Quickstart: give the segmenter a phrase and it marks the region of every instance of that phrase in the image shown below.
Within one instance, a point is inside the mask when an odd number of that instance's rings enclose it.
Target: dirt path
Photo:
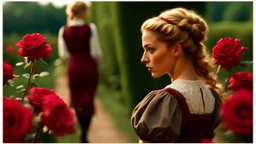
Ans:
[[[129,141],[128,140],[125,135],[124,135],[116,128],[111,119],[102,106],[99,100],[96,98],[95,102],[96,112],[92,120],[92,122],[90,126],[88,136],[88,140],[93,143],[126,143]],[[67,81],[66,77],[62,76],[58,76],[60,77],[57,79],[56,87],[57,86],[55,90],[58,95],[62,97],[64,101],[68,104],[70,103],[69,95],[69,91],[67,85]]]

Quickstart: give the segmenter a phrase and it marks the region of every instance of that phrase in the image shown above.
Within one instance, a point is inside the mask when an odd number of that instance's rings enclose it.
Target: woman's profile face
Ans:
[[[168,47],[167,43],[157,40],[156,33],[148,30],[144,30],[142,34],[142,44],[144,51],[141,61],[142,63],[146,64],[147,69],[151,72],[152,77],[157,78],[167,73],[170,73],[172,70],[175,63],[175,59],[173,55],[175,53],[174,52],[173,48],[168,48]]]

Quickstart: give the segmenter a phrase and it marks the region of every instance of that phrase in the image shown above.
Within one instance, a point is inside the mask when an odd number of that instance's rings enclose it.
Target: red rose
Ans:
[[[52,50],[51,46],[46,44],[46,40],[43,36],[38,33],[34,33],[32,34],[28,34],[23,37],[22,40],[15,45],[21,49],[17,52],[22,56],[24,57],[28,57],[32,60],[35,59],[44,58],[48,58],[50,53]]]
[[[5,85],[7,81],[14,78],[14,76],[13,71],[14,71],[13,67],[5,62],[3,62],[3,84]]]
[[[39,113],[40,112],[42,111],[42,103],[43,97],[50,95],[56,95],[54,91],[47,88],[45,88],[33,87],[30,91],[31,96],[27,97],[29,102],[33,107],[34,105],[34,110]]]
[[[230,83],[231,84],[227,87],[231,90],[234,91],[236,91],[243,88],[247,88],[251,90],[253,89],[253,78],[251,73],[245,72],[240,72],[233,74],[229,81]]]
[[[240,89],[224,103],[221,107],[221,111],[220,111],[224,121],[226,127],[231,130],[235,132],[234,133],[238,134],[247,135],[251,135],[253,131],[253,94],[251,90],[245,89]]]
[[[3,97],[3,139],[4,143],[11,143],[24,142],[25,137],[27,133],[31,131],[33,128],[32,121],[33,117],[33,113],[32,110],[26,107],[20,102],[14,99]]]
[[[75,132],[74,126],[75,122],[74,119],[74,115],[70,108],[67,105],[59,96],[55,95],[51,95],[43,98],[43,107],[42,120],[45,125],[57,136],[61,136],[65,134],[69,134]]]
[[[228,37],[225,38],[221,38],[216,44],[213,48],[212,51],[212,55],[216,61],[213,63],[221,65],[224,68],[228,70],[230,70],[230,69],[238,64],[242,57],[242,52],[248,49],[243,46],[241,48],[240,43],[240,39],[235,39]]]
[[[6,50],[7,50],[8,53],[15,53],[15,49],[11,46],[8,46]]]
[[[212,140],[207,138],[206,138],[202,140],[201,143],[212,143]]]

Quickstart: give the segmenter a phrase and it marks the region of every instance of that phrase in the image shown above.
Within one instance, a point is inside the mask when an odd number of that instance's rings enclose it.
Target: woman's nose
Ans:
[[[141,62],[144,63],[148,63],[149,61],[149,60],[145,55],[145,53],[143,53],[143,55],[141,59]]]

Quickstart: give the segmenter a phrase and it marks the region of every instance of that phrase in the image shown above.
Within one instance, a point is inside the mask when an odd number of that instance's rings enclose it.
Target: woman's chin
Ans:
[[[152,72],[151,74],[153,78],[156,78],[154,79],[161,77],[161,75],[156,73],[154,73]]]

